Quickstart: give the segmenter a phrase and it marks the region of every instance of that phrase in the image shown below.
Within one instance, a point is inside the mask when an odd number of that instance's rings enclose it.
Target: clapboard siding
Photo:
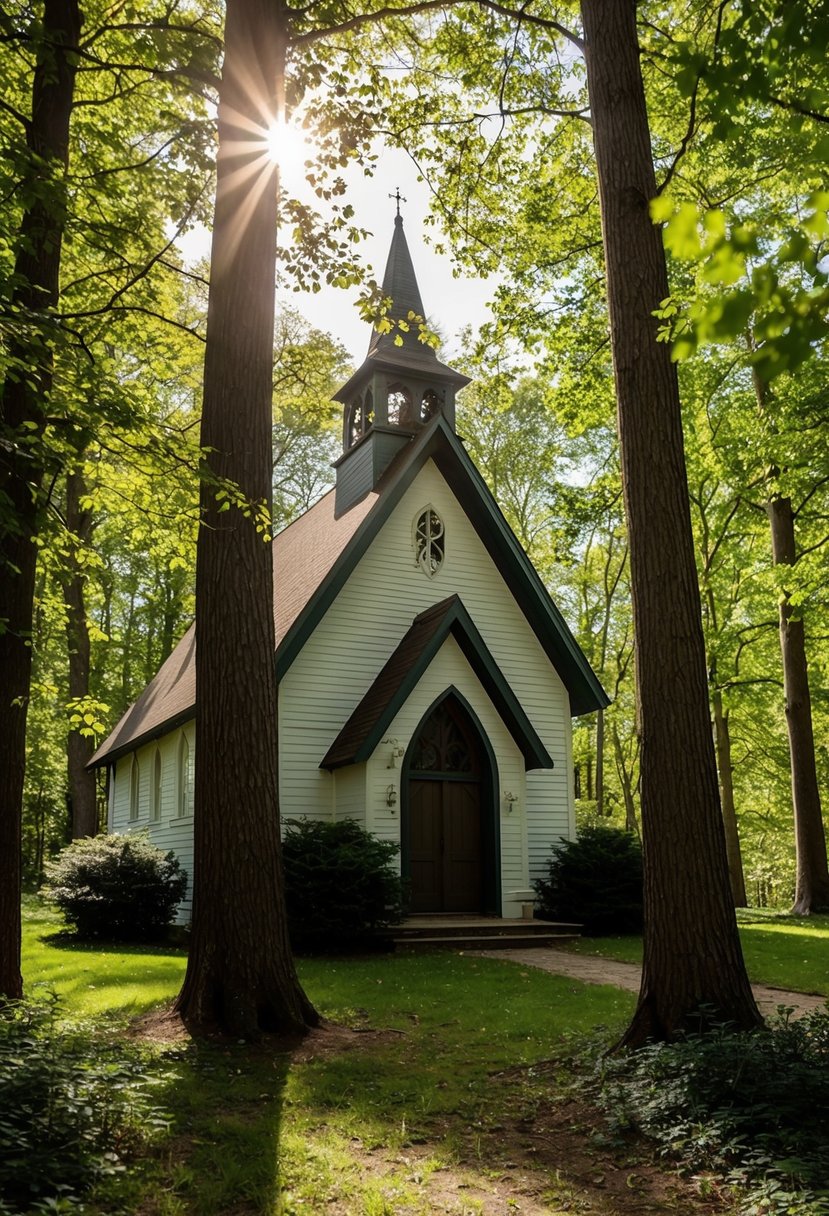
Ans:
[[[193,767],[195,755],[195,725],[190,723],[139,749],[136,754],[140,776],[139,786],[138,817],[131,821],[129,815],[132,754],[117,760],[113,781],[111,830],[117,832],[146,832],[153,844],[165,851],[173,850],[188,876],[188,892],[175,914],[177,923],[187,923],[190,918],[192,899],[193,825]],[[179,816],[179,743],[183,733],[189,743],[189,792],[185,816]],[[160,815],[158,821],[153,822],[150,817],[151,795],[156,749],[160,752],[162,764],[162,781]]]
[[[389,727],[388,739],[396,739],[400,747],[408,749],[423,718],[433,703],[452,685],[458,690],[474,710],[495,754],[497,772],[493,775],[497,802],[500,840],[503,915],[518,915],[521,909],[510,907],[509,893],[527,886],[527,864],[524,810],[525,798],[523,756],[454,638],[449,636]],[[403,761],[398,759],[393,770],[388,767],[393,745],[383,741],[368,761],[366,779],[367,795],[366,820],[370,830],[378,836],[399,842],[399,820],[402,798],[401,781]],[[512,813],[505,809],[504,790],[516,793],[518,800]],[[393,812],[387,805],[388,785],[394,786],[397,799]]]
[[[366,827],[366,766],[361,764],[341,768],[329,776],[334,788],[334,804],[333,817],[337,820],[351,819]]]
[[[571,772],[571,722],[568,694],[486,549],[436,466],[430,460],[417,475],[281,682],[279,693],[280,799],[281,817],[354,818],[381,838],[400,841],[400,766],[389,769],[390,744],[380,744],[368,762],[331,773],[318,767],[335,738],[418,613],[458,592],[492,655],[554,761],[554,770],[524,773],[522,755],[453,637],[448,639],[385,734],[405,748],[430,704],[453,683],[474,708],[496,755],[504,916],[517,915],[532,878],[541,872],[554,841],[575,834]],[[147,830],[155,844],[175,851],[190,876],[192,872],[192,792],[187,816],[178,817],[178,746],[182,728],[159,740],[163,768],[160,822],[150,823],[150,791],[156,742],[142,747],[137,754],[141,772],[138,819],[129,820],[131,756],[120,759],[115,767],[111,814],[113,831]],[[413,540],[414,521],[430,505],[445,523],[445,562],[431,579],[416,565]],[[184,727],[189,741],[191,774],[195,758],[195,728],[191,722]],[[190,911],[190,890],[177,919],[187,921]],[[388,807],[388,785],[395,784],[396,805]],[[503,795],[507,790],[517,797],[511,812]]]
[[[539,872],[554,840],[572,835],[574,821],[569,756],[571,725],[567,692],[481,541],[441,474],[430,460],[417,475],[281,683],[280,703],[291,711],[280,715],[282,734],[280,784],[283,807],[326,805],[325,788],[329,775],[317,768],[332,741],[417,614],[451,593],[458,592],[492,654],[554,760],[555,770],[526,774],[526,808],[522,815],[531,874]],[[445,561],[435,577],[427,578],[414,562],[413,527],[416,516],[431,503],[446,525]],[[372,787],[367,777],[367,791],[373,807],[389,782]],[[390,834],[395,831],[393,815],[381,818]]]

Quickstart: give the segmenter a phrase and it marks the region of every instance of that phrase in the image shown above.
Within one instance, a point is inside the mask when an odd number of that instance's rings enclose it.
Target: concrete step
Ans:
[[[388,928],[384,934],[396,950],[436,949],[443,948],[461,950],[545,947],[580,936],[581,926],[573,923],[551,922],[538,919],[504,919],[493,917],[450,916],[442,914],[412,916],[399,925]]]
[[[518,919],[447,917],[424,917],[409,918],[398,925],[392,927],[387,931],[397,938],[410,937],[432,937],[464,935],[529,935],[578,934],[581,930],[581,925],[564,922],[551,922],[539,919]]]
[[[419,951],[442,950],[475,951],[521,949],[532,949],[558,946],[564,941],[578,939],[580,933],[528,934],[497,934],[448,935],[409,937],[402,938],[395,936],[391,939],[396,952],[406,952],[411,953]]]

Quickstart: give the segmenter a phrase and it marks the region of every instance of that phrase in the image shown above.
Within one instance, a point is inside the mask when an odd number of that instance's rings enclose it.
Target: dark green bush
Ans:
[[[324,953],[367,948],[375,938],[376,930],[400,921],[402,914],[402,882],[391,864],[399,849],[397,844],[375,838],[353,821],[326,822],[290,819],[283,843],[287,912],[292,947],[299,952]]]
[[[123,1161],[155,1131],[168,1125],[167,1117],[149,1100],[148,1062],[137,1047],[118,1040],[109,1041],[78,1028],[60,1028],[54,1000],[49,1003],[18,1003],[5,1007],[0,1018],[0,1212],[74,1210],[73,1202],[103,1179],[123,1169]]]
[[[720,1182],[737,1186],[743,1197],[739,1210],[749,1216],[780,1214],[815,1216],[829,1214],[829,1036],[829,1013],[819,1011],[793,1022],[784,1016],[757,1033],[740,1033],[727,1026],[703,1036],[690,1036],[672,1045],[660,1044],[602,1059],[597,1073],[600,1099],[613,1123],[622,1131],[633,1128],[655,1141],[662,1153],[676,1161],[688,1172],[714,1174]]]
[[[101,937],[113,940],[140,941],[156,940],[164,935],[187,888],[187,878],[174,854],[162,852],[141,835],[103,835],[72,842],[46,869],[48,898],[58,906],[69,923],[80,937]]]
[[[594,936],[611,933],[633,933],[641,931],[643,917],[642,864],[641,845],[636,837],[619,829],[597,824],[583,827],[576,841],[562,841],[549,862],[547,878],[535,881],[539,915],[545,918],[580,923],[585,934]]]

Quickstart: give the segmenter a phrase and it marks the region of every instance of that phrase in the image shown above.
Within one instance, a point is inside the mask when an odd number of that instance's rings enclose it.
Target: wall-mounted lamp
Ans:
[[[503,797],[505,808],[508,814],[512,812],[516,805],[518,800],[518,795],[506,790],[503,793]]]
[[[386,744],[390,745],[392,749],[389,761],[387,765],[388,770],[397,768],[397,760],[405,755],[405,749],[399,745],[399,741],[395,738],[389,738],[383,741]]]
[[[386,793],[386,805],[391,808],[395,806],[397,802],[397,793],[394,785],[390,784],[387,788]]]

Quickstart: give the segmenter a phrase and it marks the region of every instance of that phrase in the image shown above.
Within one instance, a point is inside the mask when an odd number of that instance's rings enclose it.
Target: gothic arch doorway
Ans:
[[[404,761],[402,775],[401,837],[403,877],[409,881],[410,912],[480,915],[500,913],[498,820],[494,795],[496,768],[491,746],[472,709],[456,689],[450,689],[429,709],[415,732]]]

